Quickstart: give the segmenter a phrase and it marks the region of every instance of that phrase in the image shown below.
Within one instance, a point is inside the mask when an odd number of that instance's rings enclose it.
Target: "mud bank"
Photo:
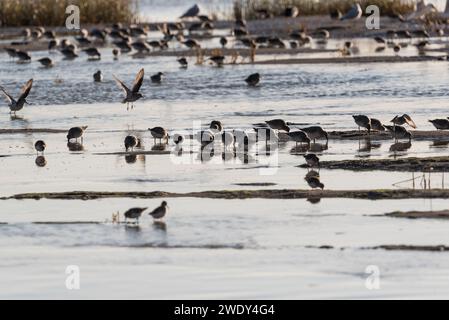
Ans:
[[[431,171],[444,172],[449,170],[449,157],[446,156],[442,157],[418,158],[414,157],[412,158],[390,159],[362,159],[352,160],[330,161],[324,161],[320,163],[320,168],[331,169],[339,169],[357,171],[371,171],[376,170],[402,172],[424,172]],[[307,168],[306,164],[299,166],[303,168]]]
[[[449,198],[449,190],[436,189],[434,190],[414,190],[410,189],[394,190],[299,190],[288,189],[280,190],[268,190],[234,190],[208,191],[184,193],[177,193],[160,191],[146,192],[102,192],[84,191],[62,192],[36,193],[30,193],[18,194],[6,197],[1,197],[0,200],[33,200],[48,199],[71,200],[92,200],[110,198],[135,198],[142,199],[165,198],[198,198],[221,199],[311,199],[334,198],[366,199],[371,200],[394,199],[435,198],[445,199]]]
[[[389,213],[386,213],[385,216],[398,218],[417,219],[449,219],[449,210],[443,210],[441,211],[411,211],[407,212],[397,211]]]

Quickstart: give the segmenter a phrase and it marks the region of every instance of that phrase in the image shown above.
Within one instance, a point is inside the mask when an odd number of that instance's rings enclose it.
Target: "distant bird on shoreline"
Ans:
[[[114,75],[113,76],[116,81],[121,88],[122,88],[126,95],[126,96],[122,102],[123,104],[127,103],[127,110],[129,110],[129,105],[131,102],[131,109],[135,108],[134,107],[134,102],[138,100],[144,96],[139,92],[139,91],[142,85],[144,76],[144,69],[142,68],[138,73],[133,83],[133,85],[131,89],[130,89],[120,80]]]
[[[257,86],[260,82],[260,75],[259,73],[256,73],[252,74],[245,79],[245,81],[248,85],[253,87]]]
[[[302,131],[306,132],[310,139],[312,139],[315,144],[316,139],[324,138],[327,142],[329,139],[328,134],[322,127],[318,126],[310,126],[312,127],[301,128]]]
[[[309,176],[311,177],[306,177],[305,179],[309,186],[313,189],[324,189],[324,184],[320,181],[319,177],[315,176]]]
[[[188,65],[188,62],[186,58],[185,57],[181,57],[183,58],[180,58],[177,60],[181,67],[182,68],[187,69]]]
[[[300,130],[295,130],[297,131],[291,131],[287,133],[288,137],[297,144],[295,145],[297,146],[299,142],[300,144],[305,143],[310,146],[311,140],[307,134],[307,133],[304,132]]]
[[[432,120],[429,120],[430,124],[431,122],[437,130],[449,130],[449,120],[447,119],[436,119]]]
[[[391,121],[394,125],[398,125],[401,126],[405,124],[406,124],[415,129],[417,128],[417,127],[415,123],[409,115],[405,114],[401,115],[403,116],[395,116]]]
[[[44,141],[40,140],[38,140],[35,144],[35,149],[37,152],[37,154],[42,153],[42,155],[43,155],[46,148],[46,143]]]
[[[159,141],[161,144],[162,140],[166,140],[167,144],[168,142],[168,133],[166,129],[161,127],[153,127],[155,128],[150,128],[148,129],[150,132],[154,140],[159,139]]]
[[[127,219],[132,219],[136,220],[136,224],[140,223],[139,222],[139,219],[144,211],[148,209],[147,207],[143,208],[132,208],[128,210],[124,213],[125,221],[125,223],[127,223]]]
[[[80,137],[81,139],[81,143],[83,143],[83,137],[84,131],[89,127],[87,126],[83,126],[81,127],[75,127],[71,128],[68,132],[67,137],[68,142],[69,142],[74,139],[76,140],[76,143]]]
[[[53,62],[50,58],[46,57],[36,60],[41,63],[41,65],[47,68],[53,67],[54,66]]]
[[[102,74],[101,70],[99,70],[93,74],[94,83],[95,82],[102,82],[103,78],[103,74]]]
[[[290,129],[286,122],[282,119],[275,119],[264,122],[271,128],[277,130],[281,130],[287,132],[291,131],[290,130]]]
[[[399,125],[390,126],[386,125],[385,127],[388,131],[392,133],[394,138],[397,142],[398,139],[408,139],[410,142],[412,138],[412,137],[411,133],[406,129],[403,127]]]
[[[160,84],[162,81],[164,74],[163,72],[159,72],[151,76],[151,80],[153,84],[154,83]]]
[[[368,132],[368,136],[371,132],[371,119],[368,117],[364,115],[353,115],[353,118],[355,122],[358,126],[358,130],[360,133],[360,128],[362,127],[367,129]]]
[[[21,110],[24,106],[24,104],[29,104],[26,99],[28,96],[31,90],[33,83],[33,79],[31,79],[27,81],[27,82],[24,86],[21,91],[21,94],[17,100],[16,100],[10,95],[6,92],[4,88],[0,86],[0,89],[3,93],[8,102],[8,105],[10,109],[10,113],[12,113],[16,114],[16,112]]]
[[[126,151],[128,151],[130,148],[133,152],[134,148],[138,145],[138,138],[136,136],[132,135],[129,135],[125,137],[124,143]]]
[[[198,5],[196,4],[194,5],[188,9],[185,13],[180,16],[180,19],[188,18],[192,18],[197,16],[200,12],[200,9]]]
[[[148,214],[150,215],[155,219],[161,219],[166,215],[168,207],[168,205],[166,201],[163,201],[160,206],[155,209],[151,212]]]

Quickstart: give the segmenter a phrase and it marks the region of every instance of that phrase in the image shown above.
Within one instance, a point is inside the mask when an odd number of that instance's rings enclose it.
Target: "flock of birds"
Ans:
[[[112,39],[114,47],[112,51],[114,59],[118,59],[120,54],[135,51],[140,54],[145,54],[155,50],[164,50],[168,48],[171,41],[176,41],[190,49],[197,50],[201,48],[200,42],[192,38],[184,38],[186,29],[191,36],[197,31],[208,32],[214,29],[213,20],[208,15],[201,15],[198,6],[193,6],[180,18],[196,18],[199,22],[193,23],[187,28],[183,22],[167,23],[157,26],[163,37],[159,40],[145,40],[150,27],[131,26],[127,28],[118,23],[109,28],[88,30],[83,29],[75,38],[76,44],[67,39],[57,39],[55,32],[41,27],[23,30],[24,41],[12,44],[20,45],[27,44],[29,40],[49,39],[48,50],[52,52],[57,49],[65,58],[71,60],[78,57],[78,45],[90,59],[101,59],[101,52],[93,44],[97,43],[104,44],[108,36]],[[265,140],[267,144],[279,141],[279,136],[281,132],[292,142],[309,146],[319,139],[329,140],[329,134],[320,126],[313,126],[302,128],[292,128],[284,119],[273,119],[261,124],[255,124],[251,130],[225,129],[219,120],[212,121],[207,129],[201,131],[194,135],[202,147],[218,141],[223,144],[225,149],[246,146],[250,143]],[[404,114],[391,120],[392,125],[387,125],[376,119],[363,115],[354,115],[353,118],[359,130],[365,128],[369,137],[374,132],[388,131],[396,141],[403,138],[411,142],[412,134],[404,125],[417,129],[416,124],[409,115]],[[279,37],[251,35],[244,20],[236,20],[232,35],[246,47],[253,49],[267,47],[286,48],[285,41]],[[133,83],[129,86],[114,75],[115,80],[124,93],[122,103],[127,105],[127,110],[133,109],[136,102],[143,97],[141,90],[145,74],[143,67],[137,74]],[[388,31],[385,38],[378,36],[373,39],[381,45],[392,45],[396,53],[401,48],[393,40],[400,38],[429,38],[430,34],[425,30],[412,31]],[[17,99],[0,86],[0,90],[7,100],[10,112],[14,114],[24,108],[33,85],[33,79],[29,79],[23,87]],[[169,135],[169,131],[161,126],[148,129],[155,142],[168,144],[171,139],[178,148],[187,138],[180,134]],[[312,37],[302,29],[289,33],[289,45],[293,48],[311,43]],[[340,20],[350,20],[359,19],[363,13],[360,5],[356,4],[345,14],[338,12],[331,13],[332,18]],[[69,128],[66,138],[68,142],[83,143],[83,137],[88,126]],[[10,57],[22,63],[31,61],[31,56],[27,51],[12,48],[4,48]],[[305,180],[312,189],[324,189],[324,185],[320,180],[319,173],[312,170],[306,176]],[[123,142],[127,153],[140,145],[140,138],[134,135],[128,135]],[[320,159],[315,153],[306,153],[304,158],[309,168],[319,168]],[[149,213],[155,219],[162,219],[168,210],[167,202],[163,201],[159,207]],[[148,208],[133,208],[124,213],[125,218],[138,220]],[[244,80],[248,86],[257,87],[262,79],[260,73],[253,73]],[[439,130],[449,130],[449,119],[444,119],[428,120]],[[330,31],[320,29],[313,36],[320,41],[327,41],[330,37]],[[218,52],[208,59],[218,66],[224,65],[225,57]],[[47,146],[43,139],[35,142],[35,151],[43,156]],[[300,13],[297,7],[287,7],[285,13],[286,17],[295,17]],[[44,67],[51,67],[55,64],[51,58],[45,57],[38,60]],[[152,83],[162,83],[164,74],[159,72],[151,76]],[[92,76],[95,82],[103,82],[103,73],[99,70]],[[187,57],[182,57],[177,60],[182,68],[188,68]],[[228,44],[228,38],[220,37],[220,44],[224,49]],[[425,39],[416,44],[420,50],[429,43]],[[352,42],[345,42],[345,50],[349,53],[352,47]],[[444,31],[438,30],[437,35],[444,35]],[[38,157],[40,162],[45,161],[44,157]],[[266,14],[261,10],[260,15]]]

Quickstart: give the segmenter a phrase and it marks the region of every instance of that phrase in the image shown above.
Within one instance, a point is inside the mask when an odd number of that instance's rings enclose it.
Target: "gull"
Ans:
[[[26,99],[30,92],[32,87],[33,82],[33,78],[27,81],[27,82],[23,87],[21,91],[21,93],[18,99],[16,100],[10,95],[6,92],[4,88],[0,86],[0,89],[3,93],[8,102],[8,105],[10,109],[10,113],[12,113],[16,114],[16,112],[22,109],[25,103],[29,104],[26,100]]]
[[[361,6],[357,3],[352,6],[347,13],[340,18],[341,21],[346,20],[351,20],[360,19],[363,13]]]
[[[42,153],[43,155],[46,148],[46,143],[44,141],[40,140],[38,140],[35,144],[35,149],[37,152],[37,154]]]
[[[144,211],[148,209],[149,208],[132,208],[128,210],[124,213],[125,221],[125,223],[127,223],[127,219],[135,219],[137,224],[139,223],[139,219]]]
[[[133,110],[134,106],[134,102],[138,100],[144,96],[139,92],[139,91],[142,85],[144,76],[144,69],[142,68],[138,73],[133,83],[132,89],[130,89],[120,80],[114,75],[113,76],[116,81],[120,87],[124,90],[126,96],[122,102],[127,104],[127,110],[129,110],[129,105],[131,102],[131,107]]]
[[[165,216],[167,212],[167,208],[169,208],[166,201],[163,201],[160,206],[155,209],[151,212],[148,214],[150,215],[155,219],[161,219]]]

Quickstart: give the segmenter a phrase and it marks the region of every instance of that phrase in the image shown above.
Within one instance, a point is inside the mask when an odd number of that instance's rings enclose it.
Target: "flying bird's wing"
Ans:
[[[139,91],[142,85],[144,76],[144,69],[142,68],[138,73],[135,80],[133,84],[132,91],[134,93],[140,92]]]
[[[0,86],[0,89],[7,100],[8,100],[9,104],[11,104],[15,101],[13,97],[8,94],[4,89],[4,88]]]
[[[30,92],[32,87],[33,81],[33,79],[29,79],[22,89],[21,94],[19,98],[19,100],[24,99],[26,99]]]
[[[405,119],[407,124],[411,127],[415,129],[417,128],[417,127],[414,121],[413,121],[409,115],[405,114],[404,113],[404,117]]]
[[[120,88],[122,88],[127,96],[128,96],[131,91],[130,90],[125,84],[114,75],[113,76]]]

